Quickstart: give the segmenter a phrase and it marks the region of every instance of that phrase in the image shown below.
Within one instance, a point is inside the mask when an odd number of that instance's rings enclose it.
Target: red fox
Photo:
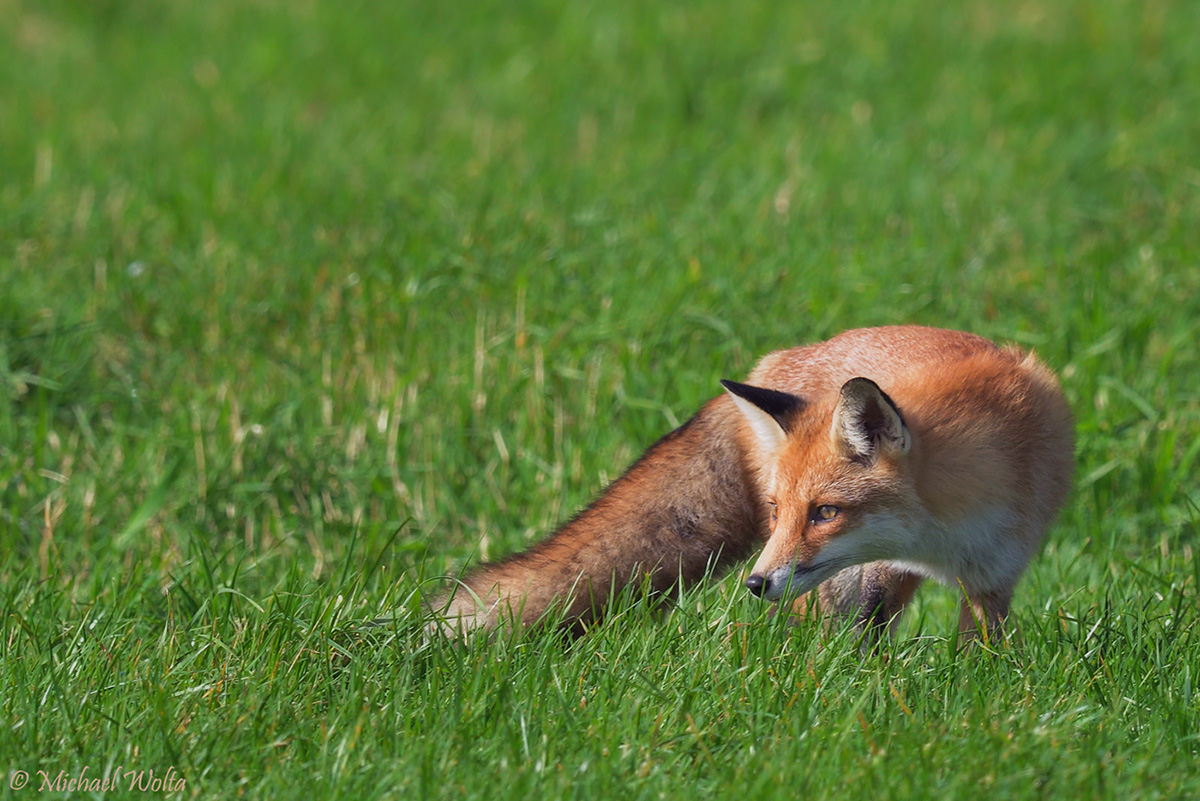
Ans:
[[[823,343],[774,352],[761,359],[745,384],[723,380],[726,393],[706,403],[690,421],[661,439],[584,511],[531,549],[468,573],[455,591],[433,604],[449,630],[533,623],[555,608],[578,630],[595,622],[614,591],[644,579],[654,592],[668,592],[727,568],[766,543],[746,582],[750,593],[773,602],[791,601],[797,615],[810,607],[805,595],[816,589],[823,611],[852,619],[871,637],[888,633],[924,578],[933,578],[962,594],[960,632],[989,634],[1003,624],[1014,587],[1066,497],[1074,467],[1071,413],[1055,376],[1031,354],[966,333],[914,326],[849,330]]]

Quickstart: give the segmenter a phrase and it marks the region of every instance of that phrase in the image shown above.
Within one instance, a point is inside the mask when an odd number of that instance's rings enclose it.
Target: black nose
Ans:
[[[751,574],[745,582],[745,585],[755,597],[761,597],[763,593],[765,584],[765,580],[764,576],[757,574]]]

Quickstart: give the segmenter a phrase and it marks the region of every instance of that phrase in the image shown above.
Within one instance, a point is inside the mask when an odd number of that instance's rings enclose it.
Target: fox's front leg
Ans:
[[[969,640],[980,638],[986,643],[998,636],[1002,636],[1009,627],[1005,623],[1011,600],[1012,590],[1006,590],[987,592],[969,592],[964,589],[960,608],[959,635]]]
[[[864,635],[864,641],[873,644],[894,631],[902,613],[913,597],[924,577],[883,562],[876,562],[847,568],[823,583],[814,591],[792,602],[792,614],[800,618],[812,612],[814,606],[819,605],[820,612],[831,622],[851,620]]]

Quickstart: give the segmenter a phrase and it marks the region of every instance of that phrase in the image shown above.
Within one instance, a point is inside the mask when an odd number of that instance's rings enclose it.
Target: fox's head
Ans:
[[[815,404],[793,395],[728,381],[721,382],[746,418],[764,458],[766,495],[771,535],[746,584],[754,595],[773,601],[806,593],[844,568],[876,560],[905,558],[922,515],[907,462],[913,439],[896,405],[872,380],[854,377],[842,387],[835,401]]]

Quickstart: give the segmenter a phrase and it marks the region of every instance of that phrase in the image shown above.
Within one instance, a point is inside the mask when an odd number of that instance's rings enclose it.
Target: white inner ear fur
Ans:
[[[774,418],[750,402],[727,389],[726,391],[746,418],[758,442],[764,453],[772,453],[782,444],[786,437],[786,433]]]
[[[854,379],[843,386],[833,417],[831,433],[835,440],[841,441],[854,453],[865,458],[871,458],[880,446],[898,455],[907,454],[911,447],[911,435],[893,406],[889,403],[875,384],[867,379]]]

